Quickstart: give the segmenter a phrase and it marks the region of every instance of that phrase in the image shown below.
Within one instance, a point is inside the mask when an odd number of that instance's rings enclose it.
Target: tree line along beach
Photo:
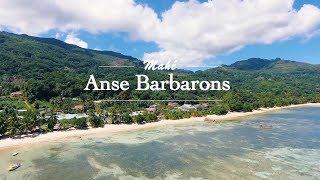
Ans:
[[[112,133],[120,132],[131,131],[149,128],[153,128],[162,126],[171,125],[186,124],[196,122],[206,122],[208,123],[213,122],[217,123],[219,122],[238,121],[238,120],[249,116],[262,115],[266,113],[275,111],[279,111],[290,108],[309,107],[320,107],[320,103],[307,103],[309,104],[304,104],[287,106],[283,107],[267,108],[261,108],[260,110],[256,110],[252,112],[237,112],[229,113],[225,115],[209,115],[206,117],[194,117],[186,119],[174,120],[163,120],[156,122],[141,125],[137,124],[125,125],[127,124],[117,125],[106,125],[102,128],[83,130],[78,130],[60,131],[43,134],[40,134],[34,137],[29,137],[27,136],[19,138],[8,138],[0,140],[0,149],[4,150],[22,146],[27,146],[35,144],[51,143],[69,141],[73,139],[84,138],[88,138],[96,136],[105,136],[112,135]]]

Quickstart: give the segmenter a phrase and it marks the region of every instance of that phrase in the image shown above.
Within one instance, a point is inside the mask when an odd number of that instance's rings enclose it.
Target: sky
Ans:
[[[320,0],[314,0],[220,0],[182,0],[178,1],[172,0],[76,0],[36,0],[27,2],[23,0],[1,0],[0,5],[0,30],[10,31],[14,33],[56,38],[71,44],[90,49],[114,51],[143,60],[155,60],[159,63],[165,63],[170,60],[176,60],[181,67],[193,67],[197,69],[224,64],[230,64],[236,61],[256,57],[271,59],[279,58],[306,62],[320,65]]]

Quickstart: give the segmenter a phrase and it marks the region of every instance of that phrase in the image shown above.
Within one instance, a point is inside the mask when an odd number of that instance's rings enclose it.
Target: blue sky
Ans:
[[[285,11],[298,11],[285,20],[289,21],[295,18],[297,14],[302,15],[289,26],[279,30],[277,26],[285,24],[283,20],[279,21],[267,11],[266,18],[270,17],[268,23],[261,25],[271,31],[288,31],[288,35],[284,34],[269,34],[261,28],[261,34],[257,31],[252,31],[256,34],[242,36],[248,29],[239,32],[240,39],[234,31],[226,32],[225,38],[219,36],[224,32],[223,28],[230,28],[233,24],[238,23],[237,19],[229,24],[222,22],[217,22],[235,11],[234,16],[240,16],[250,10],[240,8],[250,8],[250,6],[243,7],[241,3],[233,1],[233,6],[229,5],[227,1],[217,0],[211,10],[204,5],[205,0],[181,0],[180,4],[173,0],[136,0],[134,5],[128,0],[121,0],[121,6],[128,5],[128,11],[135,12],[136,19],[137,25],[128,20],[127,24],[112,24],[117,28],[112,28],[108,23],[99,25],[95,28],[90,28],[97,24],[83,23],[87,18],[71,12],[77,10],[78,6],[72,7],[68,6],[61,8],[64,4],[56,7],[48,6],[48,11],[51,16],[46,15],[41,19],[28,20],[20,16],[15,19],[16,25],[0,20],[0,28],[9,30],[13,32],[22,33],[45,37],[53,37],[76,44],[80,42],[83,46],[93,49],[114,51],[141,59],[152,58],[169,58],[174,56],[184,60],[186,65],[197,61],[196,65],[202,65],[213,66],[219,64],[230,64],[236,61],[256,57],[271,59],[280,58],[301,61],[320,65],[320,25],[320,0],[297,0],[290,6],[289,0],[274,1],[270,6],[275,13],[279,13],[279,18],[286,18]],[[46,7],[45,1],[41,1],[43,9],[37,9],[37,5],[33,6],[28,4],[23,5],[27,11],[22,13],[27,17],[30,12],[30,19],[35,12],[42,12]],[[214,24],[213,29],[205,29],[206,25],[198,14],[210,13],[210,11],[218,11],[205,23]],[[5,0],[5,4],[0,4],[4,8],[17,6],[18,11],[12,16],[20,12],[19,0]],[[117,2],[109,8],[115,8],[120,1],[111,0],[98,5],[102,1],[92,1],[92,8],[109,5],[112,1]],[[141,31],[138,26],[146,24],[146,28],[157,24],[151,30],[161,27],[156,31]],[[298,13],[304,4],[312,4],[313,8],[305,8],[304,13]],[[91,11],[84,9],[85,5],[80,7],[81,13],[90,16]],[[197,19],[194,29],[190,30],[190,26],[182,27]],[[126,21],[132,17],[116,17],[110,17],[120,21]],[[217,42],[209,39],[201,39],[202,33],[213,39],[217,37]],[[108,14],[106,10],[91,17],[104,16]],[[188,33],[194,30],[201,40],[198,40],[194,34],[183,36]],[[226,14],[223,15],[225,9],[212,10],[216,7],[226,7]],[[170,11],[164,21],[162,15],[165,11]],[[306,27],[299,29],[304,22],[310,22]],[[195,19],[187,17],[188,13],[196,15]],[[162,29],[168,33],[168,37],[163,36]],[[314,34],[310,39],[305,34]],[[140,9],[154,11],[146,13]],[[44,25],[45,20],[53,23]],[[124,9],[120,15],[128,13]],[[255,18],[249,18],[254,24]],[[257,10],[263,12],[264,7],[260,6],[261,10]],[[255,24],[248,30],[255,29]],[[142,8],[137,5],[148,5]],[[175,30],[175,20],[178,26]],[[268,1],[256,0],[264,3]],[[239,23],[235,28],[243,25]],[[240,43],[231,43],[238,40]],[[219,28],[223,30],[214,32]],[[152,17],[154,12],[157,17]],[[14,9],[8,9],[14,13]],[[154,21],[152,25],[147,23]],[[39,29],[35,24],[39,23]],[[65,14],[61,9],[66,10]],[[250,17],[249,14],[243,17]],[[209,13],[204,11],[209,9]],[[173,4],[177,5],[174,9]],[[102,20],[111,20],[107,18]],[[271,21],[273,17],[275,22]],[[313,22],[315,18],[319,19]],[[68,26],[73,28],[64,28]],[[179,21],[187,21],[182,23]],[[298,29],[297,31],[291,29]]]
[[[252,45],[248,46],[237,52],[227,55],[221,55],[215,58],[220,60],[227,64],[233,63],[235,61],[240,60],[247,59],[251,57],[258,57],[262,58],[273,59],[278,57],[283,59],[294,60],[316,64],[320,64],[320,36],[307,40],[303,38],[295,38],[291,40],[280,42],[274,43],[270,45]],[[295,2],[295,8],[300,8],[305,4],[312,4],[320,7],[320,0],[299,0]]]
[[[268,45],[259,44],[247,46],[239,51],[229,54],[225,54],[219,55],[213,59],[217,61],[220,61],[225,64],[230,64],[238,60],[242,60],[254,57],[273,59],[278,57],[286,59],[301,61],[316,64],[320,64],[320,36],[307,40],[303,38],[295,38],[291,40],[275,43]],[[100,35],[92,37],[92,35],[87,33],[80,33],[80,37],[86,41],[91,49],[98,48],[104,50],[108,50],[120,52],[124,54],[133,56],[142,60],[144,52],[152,52],[158,49],[156,43],[149,43],[142,41],[133,41],[129,40],[128,35],[124,33],[120,34],[113,33]],[[142,4],[146,4],[156,11],[159,16],[165,11],[169,9],[176,0],[164,0],[160,1],[146,0],[138,0],[137,3]],[[320,0],[299,0],[295,2],[294,7],[299,9],[305,4],[311,4],[320,7]],[[216,65],[210,60],[206,60],[209,65]]]

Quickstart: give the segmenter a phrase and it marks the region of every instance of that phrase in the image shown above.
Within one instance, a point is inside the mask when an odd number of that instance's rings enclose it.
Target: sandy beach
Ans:
[[[245,112],[247,113],[239,112],[234,112],[219,116],[217,115],[210,115],[206,117],[201,117],[185,119],[177,120],[162,120],[158,122],[145,124],[141,125],[136,124],[128,125],[123,124],[121,125],[107,125],[103,128],[83,130],[58,131],[50,133],[42,134],[33,137],[13,138],[9,138],[0,140],[0,150],[14,148],[14,147],[25,146],[36,144],[53,142],[58,142],[70,140],[77,138],[84,138],[93,136],[98,135],[106,135],[118,132],[132,131],[137,130],[157,127],[169,125],[185,124],[187,123],[198,122],[211,121],[220,122],[232,120],[236,120],[240,118],[276,111],[291,108],[314,106],[320,107],[320,103],[310,103],[306,104],[294,105],[284,107],[266,108],[261,108],[260,110],[256,110],[252,112]]]

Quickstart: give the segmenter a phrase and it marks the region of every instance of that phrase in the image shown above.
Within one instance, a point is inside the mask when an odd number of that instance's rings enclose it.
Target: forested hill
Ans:
[[[1,62],[0,75],[18,75],[24,78],[35,78],[41,76],[41,74],[64,70],[82,72],[96,69],[100,66],[105,65],[131,65],[140,66],[143,64],[138,59],[118,53],[109,51],[99,51],[80,48],[80,47],[62,42],[62,41],[51,38],[41,38],[24,35],[17,35],[5,32],[0,32],[0,56]]]
[[[229,67],[234,69],[252,71],[267,71],[265,72],[272,71],[276,71],[280,73],[292,72],[299,71],[319,71],[320,69],[320,65],[314,65],[306,63],[288,60],[283,60],[279,58],[272,60],[256,58],[252,58],[247,60],[238,61],[227,67]]]
[[[132,57],[123,55],[115,52],[107,52],[84,49],[55,39],[33,37],[25,35],[17,35],[0,31],[0,96],[9,95],[12,91],[22,90],[26,98],[33,102],[37,100],[51,101],[63,97],[78,97],[82,96],[83,99],[102,99],[106,98],[127,99],[191,99],[221,99],[228,106],[230,110],[248,110],[259,107],[268,107],[274,105],[285,105],[293,103],[314,102],[320,102],[320,70],[319,65],[314,65],[278,59],[272,60],[260,59],[256,58],[237,62],[231,65],[192,73],[188,71],[175,71],[175,79],[179,81],[203,80],[222,81],[228,80],[231,84],[231,90],[227,92],[223,91],[175,91],[143,92],[139,91],[111,92],[87,92],[83,91],[90,74],[94,74],[99,80],[125,80],[129,81],[131,85],[135,85],[135,75],[140,74],[146,74],[153,80],[168,80],[168,72],[152,71],[144,71],[142,61]],[[98,66],[115,65],[133,65],[138,68],[100,68]]]

